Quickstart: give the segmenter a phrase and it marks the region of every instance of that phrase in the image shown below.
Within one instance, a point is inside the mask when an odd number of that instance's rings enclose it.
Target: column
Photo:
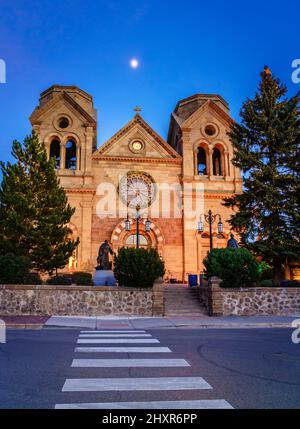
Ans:
[[[92,230],[92,195],[83,195],[82,201],[80,205],[82,209],[81,211],[82,221],[81,246],[81,259],[82,269],[87,271],[91,271],[93,266],[93,262],[91,258],[91,244],[92,238],[91,234]]]
[[[213,177],[213,163],[212,156],[213,152],[212,148],[208,148],[208,166],[207,164],[208,170],[208,175],[210,179],[212,175]]]
[[[61,160],[60,165],[60,170],[65,170],[66,153],[66,149],[65,144],[61,142],[60,147]]]
[[[197,176],[198,174],[198,147],[194,148],[194,175]]]
[[[223,155],[222,160],[223,165],[222,166],[223,173],[226,179],[227,176],[229,176],[228,169],[228,151],[224,151]]]
[[[92,165],[92,149],[94,133],[93,127],[87,126],[84,134],[85,136],[85,143],[84,148],[82,144],[82,152],[81,157],[82,155],[82,160],[81,169],[86,173],[90,173],[91,175]]]

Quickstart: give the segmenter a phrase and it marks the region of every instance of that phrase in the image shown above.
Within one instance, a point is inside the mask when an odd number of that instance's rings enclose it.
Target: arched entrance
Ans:
[[[137,235],[135,234],[130,233],[125,239],[124,242],[124,246],[126,247],[135,248],[137,245]],[[151,248],[151,244],[149,238],[144,235],[140,234],[139,235],[139,248],[142,248],[147,249]]]
[[[146,231],[145,224],[141,223],[139,226],[139,247],[148,248],[155,248],[162,257],[163,255],[163,250],[164,240],[160,228],[153,222],[151,222],[151,227],[150,231]],[[126,231],[124,221],[121,221],[115,228],[112,234],[111,240],[113,251],[117,253],[120,248],[125,247],[136,247],[136,226],[133,224],[130,231]]]

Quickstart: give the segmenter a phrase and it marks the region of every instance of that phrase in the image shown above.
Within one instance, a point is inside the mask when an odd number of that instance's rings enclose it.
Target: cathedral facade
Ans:
[[[60,86],[56,85],[41,93],[39,104],[30,117],[33,128],[46,148],[48,156],[55,159],[57,173],[68,197],[70,205],[76,208],[70,227],[72,235],[80,238],[80,244],[69,264],[69,269],[91,271],[95,267],[100,243],[108,240],[114,252],[125,246],[155,247],[165,261],[167,277],[183,281],[189,273],[200,273],[203,269],[203,260],[209,250],[210,242],[210,232],[204,216],[210,210],[217,215],[212,230],[213,247],[225,247],[230,233],[229,219],[232,211],[222,205],[222,200],[232,194],[242,192],[241,172],[232,164],[233,150],[227,133],[232,122],[227,102],[219,95],[197,94],[178,102],[171,116],[167,141],[158,135],[143,118],[138,107],[131,121],[101,146],[97,147],[97,115],[92,96],[75,86]]]

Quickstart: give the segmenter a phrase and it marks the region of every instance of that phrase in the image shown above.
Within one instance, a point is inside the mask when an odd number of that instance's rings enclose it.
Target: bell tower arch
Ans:
[[[40,140],[45,146],[49,157],[54,158],[58,176],[87,176],[91,175],[92,167],[92,153],[96,150],[97,140],[97,112],[93,106],[93,97],[76,86],[64,86],[54,85],[42,93],[40,97],[39,104],[30,117],[31,123]]]

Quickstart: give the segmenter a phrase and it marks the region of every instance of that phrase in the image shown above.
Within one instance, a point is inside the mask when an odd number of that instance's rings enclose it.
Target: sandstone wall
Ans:
[[[296,313],[300,311],[300,288],[279,288],[261,288],[245,289],[236,291],[232,290],[222,290],[223,315],[279,315]]]
[[[163,294],[162,287],[154,285],[153,289],[129,289],[114,287],[92,287],[70,286],[52,286],[4,285],[0,285],[0,315],[60,315],[93,316],[118,315],[129,316],[162,316],[164,311],[163,304]]]
[[[199,288],[199,298],[207,308],[208,312],[210,316],[228,316],[232,315],[243,316],[266,315],[283,315],[294,314],[300,311],[300,288],[295,287],[285,288],[275,287],[270,288],[262,287],[233,289],[226,289],[220,287],[221,280],[216,277],[212,277],[208,282],[208,286]]]

